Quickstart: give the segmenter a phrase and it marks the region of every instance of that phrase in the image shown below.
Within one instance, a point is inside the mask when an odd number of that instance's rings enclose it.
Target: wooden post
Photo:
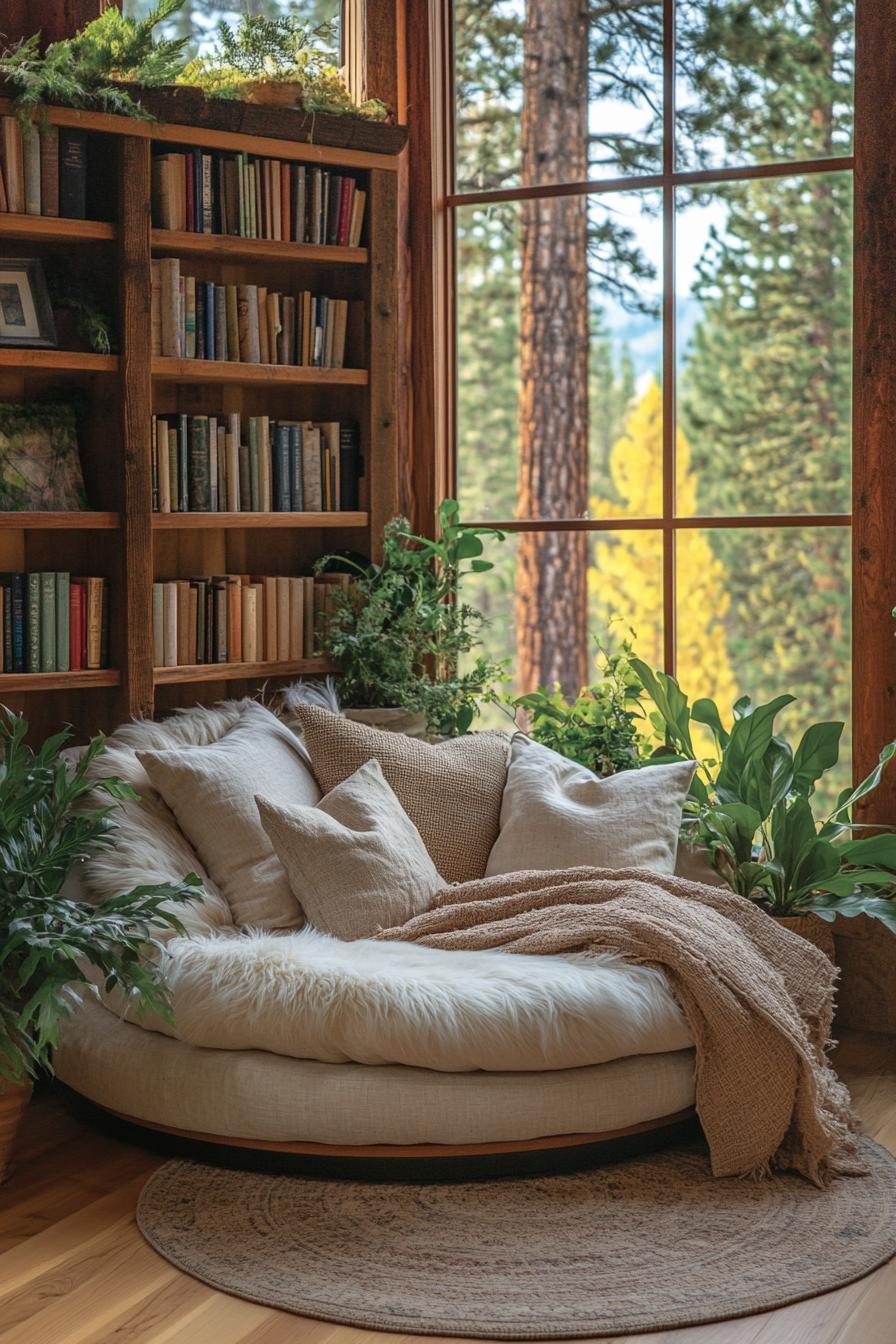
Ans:
[[[896,83],[896,30],[889,0],[857,0],[856,15],[854,335],[853,616],[853,686],[852,709],[855,778],[860,780],[874,767],[882,745],[896,737],[896,628],[890,613],[896,601],[896,310],[892,299],[896,288],[896,165],[888,116]],[[866,1029],[896,1031],[896,940],[879,922],[863,919],[837,921],[837,956],[842,970],[838,1022]],[[855,809],[861,822],[896,823],[896,766],[890,764],[877,791]]]
[[[40,31],[42,47],[73,35],[89,22],[100,15],[109,5],[112,0],[4,0],[0,15],[0,32],[8,45]]]
[[[149,441],[152,410],[152,386],[149,350],[151,324],[150,255],[150,145],[148,139],[126,136],[121,138],[118,209],[118,255],[119,277],[121,446],[124,462],[122,513],[124,575],[118,591],[118,620],[126,623],[122,672],[125,709],[128,715],[153,715],[152,609],[153,543],[151,512],[152,473]]]
[[[370,280],[368,309],[370,366],[369,373],[369,419],[367,435],[368,476],[371,482],[370,505],[370,540],[372,559],[381,559],[383,527],[401,506],[397,496],[398,463],[397,458],[398,429],[397,402],[399,334],[395,284],[398,247],[398,198],[396,173],[373,168],[369,175],[368,216],[369,220]]]

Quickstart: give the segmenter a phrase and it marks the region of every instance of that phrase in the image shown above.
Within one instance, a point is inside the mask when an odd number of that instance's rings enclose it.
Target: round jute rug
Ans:
[[[612,1335],[703,1323],[774,1308],[842,1286],[870,1272],[896,1252],[896,1159],[869,1139],[861,1140],[871,1174],[836,1181],[824,1192],[791,1175],[760,1182],[711,1178],[704,1148],[696,1145],[571,1175],[457,1184],[406,1185],[324,1181],[229,1171],[183,1161],[168,1162],[155,1173],[142,1192],[136,1218],[149,1243],[176,1266],[217,1288],[271,1307],[348,1325],[407,1333],[518,1339]]]

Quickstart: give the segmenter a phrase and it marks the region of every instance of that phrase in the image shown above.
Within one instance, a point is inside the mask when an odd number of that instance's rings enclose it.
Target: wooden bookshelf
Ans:
[[[183,384],[194,383],[227,383],[273,385],[285,387],[302,385],[326,387],[365,386],[369,383],[368,370],[352,368],[323,368],[294,365],[275,365],[203,359],[183,359],[156,357],[151,361],[152,375],[156,379]]]
[[[324,657],[283,662],[221,663],[154,668],[154,681],[156,685],[212,682],[226,680],[255,680],[273,677],[308,675],[321,675],[331,670],[330,664]]]
[[[260,261],[284,261],[292,264],[305,263],[332,266],[366,266],[369,260],[368,248],[361,247],[303,244],[291,242],[179,231],[153,228],[151,234],[151,246],[154,254],[159,255],[212,257],[218,259]]]
[[[303,529],[318,530],[336,528],[367,528],[370,516],[365,512],[305,512],[301,513],[244,511],[240,512],[201,513],[197,512],[153,513],[152,528],[164,531],[209,531],[219,529]]]
[[[155,97],[154,123],[54,107],[45,110],[50,123],[80,127],[88,134],[88,160],[102,165],[97,207],[109,220],[0,215],[0,236],[18,256],[32,244],[42,258],[57,257],[97,276],[115,310],[119,354],[104,356],[77,350],[0,348],[0,401],[81,399],[79,438],[90,509],[75,513],[0,513],[0,571],[60,570],[106,577],[110,594],[109,669],[0,675],[0,701],[27,714],[36,738],[71,721],[81,742],[98,730],[110,731],[133,715],[153,715],[182,704],[256,692],[268,682],[329,671],[324,659],[161,667],[153,666],[152,583],[202,574],[308,575],[319,555],[341,547],[376,557],[384,523],[398,511],[398,179],[405,129],[302,114],[294,110],[212,106],[191,91]],[[193,414],[268,415],[292,419],[356,421],[365,468],[358,510],[338,513],[153,514],[150,419],[156,410]],[[364,246],[353,248],[174,232],[151,227],[151,158],[153,149],[179,145],[265,156],[352,171],[367,192]],[[332,369],[152,357],[150,281],[152,256],[189,257],[202,277],[234,284],[276,283],[290,293],[310,287],[361,302],[365,313],[352,345],[352,368]]]
[[[101,221],[0,213],[0,240],[47,241],[112,241],[115,237],[115,228],[113,224]]]

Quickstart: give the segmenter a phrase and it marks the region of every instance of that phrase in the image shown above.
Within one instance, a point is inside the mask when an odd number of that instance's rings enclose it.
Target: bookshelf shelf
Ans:
[[[321,368],[287,365],[266,365],[242,362],[157,357],[152,358],[152,375],[156,379],[180,383],[229,383],[249,385],[260,384],[283,386],[367,386],[369,379],[367,370],[350,368]]]
[[[66,512],[57,511],[35,512],[21,511],[17,512],[0,512],[0,530],[113,530],[120,528],[120,515],[116,512]]]
[[[119,371],[119,357],[112,355],[101,355],[85,352],[50,349],[35,349],[16,347],[1,347],[0,352],[0,370],[13,368],[25,372],[32,370],[44,370],[63,373],[75,372],[112,375]]]
[[[359,247],[304,244],[271,240],[160,229],[152,229],[151,246],[154,254],[175,256],[198,255],[221,260],[270,261],[302,262],[343,266],[367,265],[369,258],[368,248]]]
[[[115,669],[82,669],[77,671],[20,674],[14,673],[0,673],[0,694],[10,692],[43,692],[53,690],[71,690],[101,687],[118,687],[121,682],[121,673]]]
[[[192,683],[263,678],[283,675],[324,674],[333,670],[330,663],[325,657],[284,662],[223,663],[166,667],[157,667],[152,671],[155,685],[178,683]]]
[[[112,241],[116,236],[115,226],[108,222],[67,218],[0,213],[0,239],[71,242],[79,240],[86,241]]]
[[[305,512],[299,513],[277,512],[268,513],[246,511],[233,513],[199,513],[193,512],[153,514],[152,527],[160,531],[234,529],[298,529],[367,528],[370,515],[366,512]]]

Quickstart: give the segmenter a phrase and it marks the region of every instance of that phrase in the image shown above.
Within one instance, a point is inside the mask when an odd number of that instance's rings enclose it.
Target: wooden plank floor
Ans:
[[[139,1188],[160,1159],[135,1147],[101,1137],[70,1117],[51,1097],[37,1100],[28,1111],[11,1181],[0,1190],[0,1340],[5,1344],[363,1344],[412,1343],[418,1337],[387,1335],[313,1321],[246,1303],[208,1288],[174,1269],[146,1245],[135,1226],[133,1212]],[[715,1325],[617,1338],[614,1344],[889,1344],[896,1339],[896,1260],[850,1287],[782,1310]],[[896,1152],[896,1036],[845,1035],[836,1060],[869,1133]]]

